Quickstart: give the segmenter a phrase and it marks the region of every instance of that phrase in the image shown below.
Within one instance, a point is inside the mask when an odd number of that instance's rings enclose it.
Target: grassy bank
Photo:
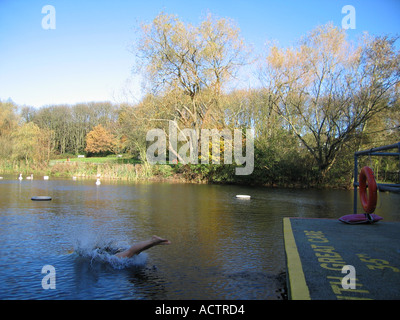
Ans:
[[[46,165],[29,164],[24,161],[10,163],[9,161],[4,160],[0,160],[0,174],[15,174],[17,177],[21,172],[24,176],[32,174],[35,176],[46,175],[52,177],[56,177],[73,178],[71,177],[95,179],[99,174],[102,179],[122,180],[131,181],[142,181],[146,180],[161,181],[174,181],[196,183],[233,184],[260,186],[297,188],[325,187],[334,188],[342,188],[345,183],[349,185],[347,180],[341,185],[330,184],[330,186],[310,184],[310,177],[297,176],[291,172],[274,172],[277,177],[268,175],[269,171],[256,166],[253,173],[248,176],[239,176],[235,174],[236,165],[196,164],[198,165],[186,164],[188,165],[176,164],[150,165],[148,162],[143,161],[127,156],[116,157],[116,155],[107,157],[79,157],[73,156],[65,158],[53,159]]]
[[[70,158],[53,160],[49,162],[47,171],[48,175],[58,177],[72,177],[91,178],[99,176],[103,179],[138,180],[151,178],[152,174],[152,169],[150,165],[139,160],[130,158],[114,157],[101,157],[79,158]]]
[[[56,164],[63,163],[79,163],[102,164],[140,164],[143,162],[142,161],[131,157],[125,156],[119,156],[111,155],[113,156],[101,157],[64,157],[60,159],[56,159],[50,160],[49,165],[52,166]]]
[[[24,161],[16,162],[12,162],[4,160],[0,160],[0,174],[15,174],[17,177],[20,173],[24,176],[32,174],[35,176],[43,175],[47,175],[51,177],[61,177],[70,178],[74,177],[85,178],[95,178],[99,175],[103,179],[135,181],[146,180],[165,180],[167,179],[183,181],[182,174],[175,171],[172,165],[154,165],[132,158],[111,156],[111,157],[67,158],[50,160],[47,165],[41,164],[25,163]]]

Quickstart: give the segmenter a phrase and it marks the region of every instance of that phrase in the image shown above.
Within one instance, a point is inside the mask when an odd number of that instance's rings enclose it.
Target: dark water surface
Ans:
[[[94,180],[72,180],[51,179],[47,181],[38,176],[32,181],[24,179],[20,181],[13,176],[0,181],[0,299],[281,299],[284,279],[285,261],[281,220],[285,217],[336,218],[353,212],[353,191],[335,190],[331,191],[275,189],[232,186],[159,183],[133,183],[104,181],[97,187]],[[126,247],[135,242],[149,238],[153,233],[167,238],[173,243],[169,246],[154,247],[132,260],[124,261],[101,253],[104,247]],[[381,194],[376,213],[382,216],[385,221],[400,221],[400,194]],[[52,265],[56,271],[55,289],[43,290],[42,279],[46,276],[41,272],[44,265]],[[52,201],[31,201],[31,197],[39,195],[52,196]],[[251,194],[251,200],[236,199],[237,194]]]

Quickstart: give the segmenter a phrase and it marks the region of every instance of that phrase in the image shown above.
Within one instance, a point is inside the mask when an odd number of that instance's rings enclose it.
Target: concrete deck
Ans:
[[[289,298],[295,300],[358,300],[371,299],[386,300],[400,299],[400,222],[389,222],[381,221],[371,224],[348,225],[337,220],[329,219],[284,218],[283,225],[287,267],[287,277]],[[343,267],[348,265],[353,266],[346,270],[342,271]],[[355,273],[355,280],[351,275]]]

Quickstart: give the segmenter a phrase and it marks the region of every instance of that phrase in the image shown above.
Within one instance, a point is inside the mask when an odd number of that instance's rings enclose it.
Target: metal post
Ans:
[[[358,177],[358,157],[355,153],[354,158],[354,179],[353,186],[354,192],[353,209],[353,214],[356,214],[357,212],[357,195]]]
[[[358,156],[395,156],[399,157],[399,184],[387,184],[381,183],[377,184],[378,190],[394,192],[400,193],[400,142],[394,144],[390,145],[383,146],[366,150],[358,151],[354,153],[354,180],[353,185],[354,189],[353,212],[355,215],[357,212],[357,200],[359,183],[358,178]],[[397,149],[399,152],[380,152],[385,150],[389,150],[391,149]]]
[[[400,142],[397,143],[397,144],[399,156],[399,165],[398,180],[399,185],[400,183]]]

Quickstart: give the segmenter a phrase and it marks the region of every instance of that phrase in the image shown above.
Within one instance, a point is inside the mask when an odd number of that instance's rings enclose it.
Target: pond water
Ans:
[[[224,185],[207,185],[164,183],[136,183],[105,181],[97,187],[94,180],[43,179],[39,176],[33,180],[19,180],[14,176],[0,179],[0,299],[229,299],[282,300],[285,278],[285,259],[282,229],[282,218],[287,217],[338,218],[343,215],[352,213],[353,203],[353,191],[337,190],[304,190],[259,188]],[[125,248],[138,241],[150,238],[154,234],[167,238],[173,243],[168,246],[156,246],[132,259],[122,261],[100,252],[103,247]],[[400,221],[400,195],[384,193],[380,197],[376,213],[382,216],[385,221]],[[42,279],[49,274],[42,273],[42,268],[47,265],[53,266],[55,271],[55,289],[43,290]],[[32,201],[31,196],[52,196],[52,201]],[[251,195],[250,200],[236,198],[237,193]]]

